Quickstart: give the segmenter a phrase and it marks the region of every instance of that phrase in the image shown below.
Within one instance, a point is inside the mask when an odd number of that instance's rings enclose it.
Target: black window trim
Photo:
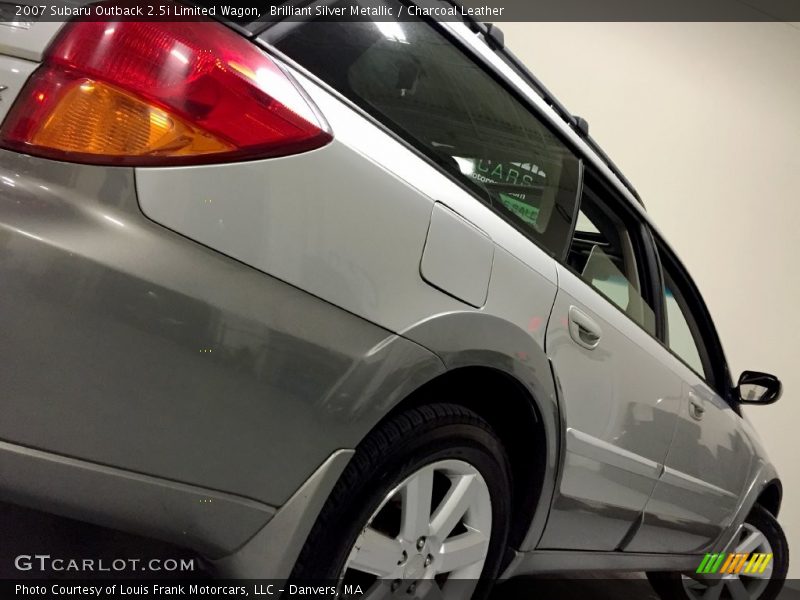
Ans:
[[[668,332],[666,314],[666,308],[664,300],[664,282],[663,273],[657,250],[656,242],[649,224],[639,216],[639,224],[647,263],[650,275],[648,281],[653,299],[653,307],[656,323],[656,334],[655,339],[660,342],[668,337]]]

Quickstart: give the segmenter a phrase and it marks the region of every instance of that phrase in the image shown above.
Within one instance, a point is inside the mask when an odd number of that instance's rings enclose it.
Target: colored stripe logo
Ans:
[[[713,554],[706,554],[695,573],[702,574],[757,574],[764,573],[772,559],[773,554],[753,553],[717,553]]]

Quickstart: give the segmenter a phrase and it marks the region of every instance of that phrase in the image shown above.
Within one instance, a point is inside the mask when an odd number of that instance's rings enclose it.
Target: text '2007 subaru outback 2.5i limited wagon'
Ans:
[[[663,598],[775,598],[787,574],[789,549],[776,519],[781,504],[781,481],[740,407],[777,400],[781,383],[769,374],[745,372],[734,386],[712,320],[692,279],[646,214],[634,190],[588,135],[587,123],[569,114],[505,48],[499,30],[474,21],[392,20],[298,20],[253,23],[76,20],[5,28],[0,33],[0,82],[4,84],[0,138],[0,312],[3,326],[0,500],[170,541],[197,552],[225,576],[356,582],[369,595],[387,581],[413,595],[430,584],[480,597],[498,577],[576,569],[645,571]]]

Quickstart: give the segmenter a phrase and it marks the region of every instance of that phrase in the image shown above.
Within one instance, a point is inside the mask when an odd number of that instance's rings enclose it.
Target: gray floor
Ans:
[[[20,554],[47,554],[54,556],[102,558],[110,562],[113,558],[156,557],[182,558],[190,555],[169,545],[164,545],[125,534],[0,503],[0,579],[20,578],[27,574],[14,570],[14,558]],[[577,573],[556,577],[517,578],[497,587],[491,600],[617,600],[658,600],[646,580],[639,574],[611,573],[596,575]],[[800,600],[800,592],[785,590],[780,600]],[[197,573],[194,577],[203,578],[205,573]],[[77,579],[81,575],[71,575]]]
[[[177,558],[188,555],[170,546],[157,544],[151,541],[74,521],[64,519],[6,504],[0,504],[0,538],[5,543],[0,543],[0,578],[17,578],[21,574],[12,567],[17,554],[48,554],[52,556],[84,557],[103,558],[109,561],[114,558],[148,557],[166,557]],[[529,579],[515,579],[497,588],[492,600],[521,600],[530,598],[545,599],[555,598],[567,600],[574,598],[585,600],[605,600],[613,598],[640,598],[648,600],[655,599],[645,581],[631,581],[630,575],[620,575],[618,579],[610,576],[587,579],[559,578]],[[645,595],[632,594],[632,584],[637,585]]]

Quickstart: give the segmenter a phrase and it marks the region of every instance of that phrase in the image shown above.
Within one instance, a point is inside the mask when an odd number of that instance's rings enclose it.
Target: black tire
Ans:
[[[788,543],[781,527],[773,515],[763,508],[757,505],[745,521],[760,531],[765,536],[773,551],[773,569],[772,576],[765,590],[758,597],[751,600],[775,600],[783,587],[787,576],[789,561],[789,554]],[[680,573],[663,572],[648,572],[647,576],[652,586],[662,600],[692,600],[684,588],[682,577]],[[725,598],[725,590],[721,598]]]
[[[423,466],[440,460],[456,459],[466,462],[479,471],[488,487],[492,508],[492,525],[487,557],[473,598],[484,598],[497,578],[507,543],[511,506],[511,481],[507,456],[500,441],[488,423],[475,413],[461,406],[441,403],[422,406],[401,413],[382,424],[360,444],[322,510],[302,550],[291,577],[293,581],[336,581],[342,572],[350,551],[358,536],[386,495],[400,483]]]

